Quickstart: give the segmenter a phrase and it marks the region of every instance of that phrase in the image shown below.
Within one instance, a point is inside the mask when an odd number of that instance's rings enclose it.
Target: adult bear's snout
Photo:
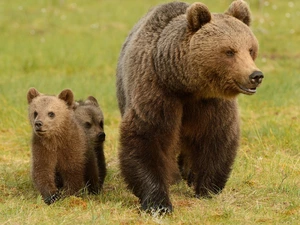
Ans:
[[[262,81],[264,77],[263,73],[260,71],[254,71],[249,77],[251,83],[254,84],[259,85]]]

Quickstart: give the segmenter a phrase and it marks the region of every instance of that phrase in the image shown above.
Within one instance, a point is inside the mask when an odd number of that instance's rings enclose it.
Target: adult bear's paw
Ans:
[[[59,192],[57,192],[53,194],[45,198],[44,197],[44,202],[48,205],[52,204],[61,198],[61,196]]]
[[[146,201],[143,201],[141,205],[141,209],[146,212],[153,216],[158,215],[160,216],[172,213],[173,211],[173,207],[171,203],[169,202],[162,202],[158,203]]]

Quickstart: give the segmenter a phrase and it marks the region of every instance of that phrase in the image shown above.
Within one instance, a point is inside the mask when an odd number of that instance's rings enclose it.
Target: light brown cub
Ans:
[[[72,91],[68,89],[64,90],[57,96],[53,96],[41,94],[34,88],[30,88],[27,94],[29,118],[33,130],[32,137],[32,176],[34,184],[42,196],[46,204],[51,204],[60,198],[62,192],[67,195],[72,195],[77,193],[86,186],[86,183],[93,178],[85,177],[86,171],[86,165],[89,159],[94,166],[95,173],[98,179],[98,172],[96,164],[96,159],[87,158],[88,154],[87,140],[83,129],[78,123],[75,117],[73,108],[74,106],[74,97]]]

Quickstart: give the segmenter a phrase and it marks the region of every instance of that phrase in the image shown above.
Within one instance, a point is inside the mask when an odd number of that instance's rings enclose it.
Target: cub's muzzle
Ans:
[[[37,121],[35,121],[34,126],[37,131],[41,130],[42,126],[43,126],[43,122],[39,120]]]

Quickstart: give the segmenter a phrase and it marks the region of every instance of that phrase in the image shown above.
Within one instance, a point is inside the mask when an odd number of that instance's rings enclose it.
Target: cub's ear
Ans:
[[[211,21],[211,14],[209,11],[209,10],[206,5],[205,5],[201,3],[197,2],[195,3],[194,3],[188,7],[186,13],[188,24],[189,29],[194,32],[195,32],[201,28],[202,26]]]
[[[81,104],[77,101],[75,101],[73,106],[73,110],[76,110],[80,105]]]
[[[27,97],[28,104],[30,104],[34,98],[40,95],[40,94],[35,88],[31,88],[28,90]]]
[[[74,97],[73,93],[70,89],[66,89],[62,91],[58,96],[58,98],[64,100],[71,109],[73,107],[75,103],[74,101]]]
[[[250,26],[251,20],[251,14],[250,9],[247,3],[243,0],[237,0],[231,3],[231,4],[225,13],[226,14],[234,17],[240,20],[248,26]]]
[[[91,104],[97,107],[99,106],[99,105],[95,97],[91,96],[89,96],[85,102],[88,104]]]

